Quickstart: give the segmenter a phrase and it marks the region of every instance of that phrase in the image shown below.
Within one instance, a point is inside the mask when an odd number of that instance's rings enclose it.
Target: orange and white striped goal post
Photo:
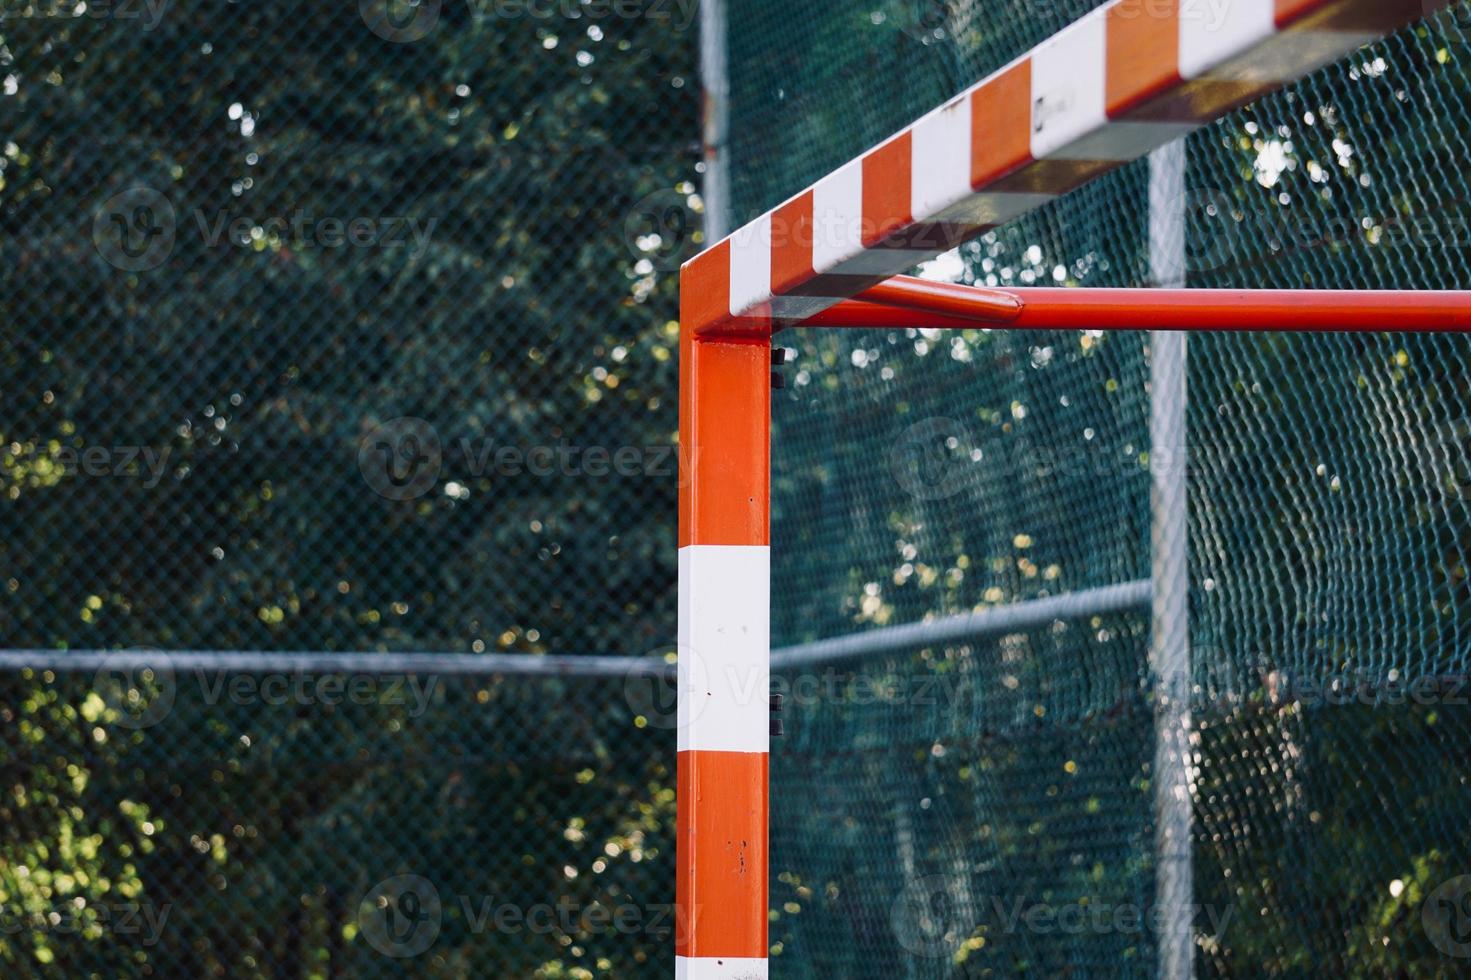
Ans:
[[[1024,329],[1471,330],[1471,293],[1206,290],[981,289],[923,282],[899,274],[1165,144],[1451,2],[1447,0],[1232,0],[1222,5],[1183,0],[1112,0],[851,162],[691,259],[681,270],[678,746],[676,974],[679,980],[759,980],[768,976],[768,836],[771,337],[784,327],[971,326]]]

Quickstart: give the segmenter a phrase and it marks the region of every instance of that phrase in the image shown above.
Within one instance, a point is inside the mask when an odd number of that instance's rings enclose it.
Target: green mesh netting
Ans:
[[[456,2],[92,4],[0,0],[0,313],[0,457],[0,622],[6,646],[647,652],[673,638],[673,482],[656,471],[582,479],[486,469],[485,445],[668,448],[673,430],[674,266],[689,249],[698,130],[691,6],[648,0],[627,16],[560,4],[549,18]],[[13,976],[667,976],[673,782],[667,698],[636,683],[445,678],[425,708],[263,701],[260,674],[180,674],[171,712],[142,729],[124,724],[104,678],[25,672],[0,679],[0,963]],[[1381,336],[1194,338],[1191,371],[1192,614],[1200,768],[1195,799],[1198,971],[1212,975],[1453,975],[1470,859],[1465,821],[1468,414],[1463,340]],[[1148,975],[1153,970],[1152,717],[1143,613],[1122,613],[778,679],[791,698],[774,760],[772,936],[778,976]],[[893,333],[789,337],[801,352],[777,407],[775,639],[783,644],[1147,576],[1147,340],[1136,336]],[[1190,139],[1191,284],[1466,286],[1467,11],[1464,4]],[[735,212],[748,218],[1095,7],[1097,2],[752,2],[730,10]],[[1148,282],[1145,167],[1112,175],[932,267],[935,273],[997,284]],[[435,491],[383,496],[358,457],[385,421],[419,415],[444,439]],[[112,195],[143,183],[176,207],[178,244],[157,269],[130,270],[107,245]],[[430,249],[318,249],[256,222],[294,216],[434,219]],[[377,912],[423,889],[440,898],[432,947],[415,957],[372,931]],[[82,480],[66,450],[169,451],[164,478],[108,455]],[[501,907],[552,912],[530,929],[495,924]],[[633,907],[628,926],[590,915]]]
[[[1192,796],[1195,966],[1200,976],[1451,976],[1466,953],[1471,863],[1466,761],[1471,551],[1471,340],[1397,334],[1390,320],[1379,335],[1197,335],[1190,340],[1188,470],[1196,779]],[[783,976],[1150,976],[1156,967],[1152,685],[1147,666],[1147,609],[786,676],[789,735],[773,749],[773,969]],[[786,334],[798,355],[775,407],[773,641],[778,646],[1149,576],[1148,337],[1139,335],[892,332]],[[1187,279],[1189,286],[1463,288],[1471,284],[1471,187],[1464,120],[1471,105],[1471,7],[1459,5],[1207,127],[1187,140]],[[731,28],[731,150],[736,218],[758,214],[1098,4],[874,2],[735,6]],[[927,266],[928,275],[988,284],[1148,285],[1148,164],[1130,166]]]

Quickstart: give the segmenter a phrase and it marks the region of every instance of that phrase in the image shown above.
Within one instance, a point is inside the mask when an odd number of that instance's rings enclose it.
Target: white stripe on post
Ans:
[[[1253,47],[1276,32],[1274,0],[1233,0],[1219,9],[1213,9],[1214,5],[1188,5],[1179,12],[1179,71],[1184,79],[1203,77],[1233,78],[1229,68],[1219,74],[1214,70],[1227,64],[1236,53]]]
[[[813,268],[816,273],[831,271],[842,262],[862,252],[862,160],[855,160],[814,184],[813,190]]]
[[[1094,11],[1037,47],[1032,56],[1032,155],[1037,159],[1092,161],[1130,161],[1197,128],[1198,124],[1125,121],[1109,123],[1106,113],[1106,84],[1107,6]]]
[[[678,751],[694,750],[763,753],[770,751],[770,714],[769,645],[770,549],[766,546],[694,545],[679,549]]]
[[[911,209],[913,220],[918,223],[934,216],[973,193],[970,181],[972,118],[971,98],[968,92],[918,120],[912,127],[911,150]]]
[[[1033,157],[1039,159],[1058,156],[1073,158],[1062,153],[1065,147],[1105,124],[1105,61],[1106,23],[1101,8],[1077,21],[1037,47],[1032,54],[1032,128],[1031,147]]]
[[[731,315],[737,315],[765,303],[771,298],[772,231],[770,212],[734,232],[730,239],[730,273],[729,304]]]
[[[676,980],[768,980],[768,961],[764,959],[718,958],[694,958],[676,957]]]

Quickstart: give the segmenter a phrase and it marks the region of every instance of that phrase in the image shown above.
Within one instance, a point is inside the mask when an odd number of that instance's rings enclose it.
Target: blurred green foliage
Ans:
[[[640,17],[502,16],[485,3],[242,4],[202,0],[142,24],[12,2],[0,22],[0,315],[0,538],[5,646],[644,653],[668,649],[673,636],[673,474],[508,473],[487,464],[498,448],[635,448],[646,461],[673,445],[676,260],[695,246],[698,102],[690,8],[649,2]],[[252,677],[167,670],[146,677],[6,675],[0,683],[0,962],[19,976],[666,976],[671,966],[672,736],[628,681],[431,678],[422,704],[375,686],[362,703],[268,702]],[[1456,971],[1422,917],[1442,887],[1471,869],[1463,758],[1471,707],[1451,699],[1467,669],[1470,349],[1461,338],[1398,336],[1193,338],[1190,479],[1198,754],[1195,857],[1199,972],[1213,976],[1442,976]],[[815,698],[794,697],[773,760],[772,954],[783,977],[1150,976],[1155,938],[1145,929],[1047,933],[1006,920],[1014,905],[1147,911],[1152,898],[1152,705],[1144,614],[1109,616],[862,664]],[[894,332],[804,335],[775,410],[773,627],[779,645],[1148,576],[1148,346],[1141,335]],[[1464,4],[1206,128],[1187,142],[1188,278],[1196,286],[1467,287],[1465,133],[1471,90]],[[733,4],[732,66],[736,215],[759,213],[1099,2]],[[928,271],[983,284],[1149,284],[1146,167],[1130,166],[946,257]],[[431,949],[398,959],[374,945],[385,885],[407,874],[432,884],[439,903]],[[402,416],[438,440],[437,472],[410,492],[370,477],[371,453]],[[174,243],[159,266],[129,273],[108,235],[137,217],[141,184],[172,207]],[[1432,680],[1437,704],[1311,704],[1301,695],[1341,676],[1377,695],[1403,679]],[[322,220],[408,218],[428,241],[321,248]],[[496,907],[636,910],[623,930],[583,913],[538,932],[491,925]],[[938,418],[953,439],[915,488],[910,433]]]
[[[157,21],[11,15],[1,22],[9,93],[0,98],[7,329],[0,352],[8,646],[336,649],[643,651],[668,640],[673,618],[673,475],[670,463],[633,476],[507,474],[483,458],[486,447],[673,447],[677,278],[634,244],[643,199],[657,194],[693,197],[698,131],[691,33],[670,17],[503,18],[462,3],[445,3],[437,26],[418,42],[391,43],[371,31],[356,4],[167,4]],[[405,502],[382,499],[359,472],[359,450],[375,426],[406,415],[426,419],[442,442],[442,469],[431,491]],[[128,273],[109,265],[104,249],[114,195],[142,185],[172,204],[175,244],[158,268]],[[108,478],[60,477],[58,458],[90,449],[119,450]],[[326,221],[379,223],[377,244],[330,247]],[[124,473],[124,447],[145,447],[165,464],[157,486],[143,462]],[[424,235],[398,234],[401,218]]]
[[[438,2],[52,4],[3,0],[0,34],[0,640],[6,648],[648,653],[674,645],[676,254],[697,246],[689,220],[679,241],[653,239],[648,199],[697,215],[698,109],[693,25],[678,4],[519,6]],[[455,976],[606,976],[667,970],[671,940],[656,929],[627,934],[576,919],[534,936],[502,934],[465,911],[504,903],[653,908],[672,900],[672,742],[664,729],[641,726],[612,681],[434,678],[426,704],[404,706],[379,683],[363,703],[270,702],[256,677],[170,671],[110,686],[101,678],[29,672],[0,677],[0,971],[19,976]],[[359,906],[382,879],[417,874],[437,886],[445,910],[438,941],[419,958],[395,961],[363,941]],[[380,495],[368,471],[375,438],[398,417],[421,418],[439,440],[438,474],[419,493]],[[500,447],[634,449],[639,469],[537,472],[488,462]],[[172,705],[144,728],[108,690],[157,699],[163,686]],[[164,918],[155,936],[117,922],[144,909]],[[157,239],[162,255],[130,255]]]

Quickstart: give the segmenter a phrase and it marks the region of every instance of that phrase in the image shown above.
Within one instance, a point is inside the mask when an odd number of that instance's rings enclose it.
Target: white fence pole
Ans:
[[[1188,334],[1157,331],[1150,334],[1151,374],[1150,400],[1151,476],[1152,631],[1149,661],[1155,684],[1155,751],[1153,772],[1155,835],[1158,976],[1163,980],[1193,979],[1193,875],[1191,838],[1192,828],[1191,663],[1188,610],[1187,399]],[[1150,260],[1154,286],[1179,288],[1186,284],[1185,143],[1178,140],[1150,156]]]
[[[729,85],[727,63],[727,25],[725,0],[700,0],[700,66],[704,103],[703,135],[704,167],[702,193],[705,209],[705,243],[707,247],[724,238],[730,232],[730,199],[728,145]]]

